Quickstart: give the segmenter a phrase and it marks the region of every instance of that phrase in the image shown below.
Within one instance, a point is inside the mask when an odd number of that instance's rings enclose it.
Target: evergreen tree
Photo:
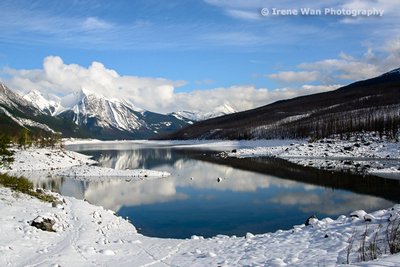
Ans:
[[[11,145],[11,138],[7,135],[1,135],[0,138],[0,158],[1,158],[0,162],[0,166],[4,166],[8,168],[9,168],[9,165],[14,161],[14,157],[13,156],[15,152],[14,151],[10,151],[9,149]]]

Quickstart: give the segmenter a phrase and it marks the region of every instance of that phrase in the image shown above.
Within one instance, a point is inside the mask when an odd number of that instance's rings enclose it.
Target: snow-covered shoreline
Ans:
[[[24,150],[16,150],[14,157],[14,161],[10,165],[10,170],[3,167],[1,170],[3,172],[18,172],[37,171],[58,170],[72,167],[76,166],[89,165],[96,163],[96,161],[90,159],[90,157],[76,152],[65,149],[59,149],[41,148],[31,147]]]
[[[60,176],[67,177],[79,180],[102,181],[125,178],[140,180],[147,179],[162,178],[170,176],[171,174],[165,171],[158,171],[142,169],[130,170],[119,170],[95,166],[90,166],[98,162],[91,159],[91,157],[72,151],[65,149],[38,148],[32,147],[24,150],[16,150],[14,157],[14,161],[10,165],[10,169],[3,167],[0,168],[0,172],[20,175],[27,172],[50,171]]]
[[[400,174],[400,143],[396,142],[382,142],[329,140],[320,140],[322,141],[311,143],[302,142],[285,145],[266,147],[262,147],[239,149],[226,154],[228,156],[242,158],[246,157],[269,156],[278,157],[303,166],[333,170],[341,170],[346,169],[377,174],[382,173]]]
[[[385,241],[385,230],[389,221],[399,217],[400,205],[388,209],[376,211],[369,214],[359,211],[340,216],[336,219],[327,218],[319,220],[314,218],[309,221],[310,225],[297,225],[290,230],[258,235],[247,234],[243,237],[220,235],[206,239],[196,236],[189,239],[165,239],[142,236],[129,221],[117,216],[113,211],[89,204],[85,201],[48,192],[60,200],[57,205],[46,203],[23,194],[16,194],[7,188],[0,187],[0,207],[2,228],[0,226],[0,266],[7,266],[211,266],[342,266],[347,263],[347,255],[352,266],[400,266],[400,254],[388,255],[388,250],[384,251]],[[382,245],[382,252],[376,261],[358,262],[359,250],[366,227],[370,230],[366,241],[368,246],[374,232],[378,231],[379,244]],[[55,232],[46,232],[31,226],[33,220],[39,217],[55,221],[53,227]],[[349,241],[354,236],[353,246],[349,251]]]
[[[312,219],[309,226],[301,225],[294,226],[291,230],[255,235],[249,233],[243,237],[218,235],[212,238],[205,238],[194,236],[190,239],[165,239],[142,236],[129,221],[117,216],[113,211],[89,204],[85,201],[48,192],[60,200],[58,204],[45,203],[24,194],[17,194],[9,189],[0,186],[0,221],[2,225],[0,229],[0,266],[178,266],[342,266],[348,262],[353,266],[400,266],[400,254],[390,255],[385,247],[385,230],[389,221],[400,217],[400,205],[367,214],[361,211],[340,216],[335,219],[328,218]],[[321,153],[331,153],[329,157],[339,156],[342,150],[349,157],[371,155],[398,159],[398,143],[381,143],[357,146],[353,144],[352,149],[344,149],[349,143],[335,143],[327,142],[310,144],[300,142],[292,145],[256,147],[249,149],[237,149],[235,153],[231,152],[229,156],[243,157],[265,155],[291,158],[310,157],[309,152],[314,149],[319,157],[324,157]],[[65,168],[67,164],[76,177],[77,170],[86,172],[81,179],[91,179],[97,168],[87,166],[94,162],[87,156],[67,150],[59,151],[29,149],[17,155],[13,166],[20,171],[51,169]],[[359,251],[365,230],[369,228],[367,242],[371,241],[373,233],[378,232],[382,251],[377,260],[358,263]],[[45,232],[30,225],[37,216],[55,221],[53,228],[56,232]],[[356,238],[350,250],[349,243],[352,236]],[[193,147],[197,145],[204,146],[200,142],[192,142]],[[113,176],[106,174],[107,179]],[[332,147],[331,151],[325,150]],[[129,177],[121,175],[125,179]]]
[[[144,180],[142,179],[160,178],[167,177],[171,175],[171,174],[165,171],[141,170],[142,169],[128,170],[116,170],[114,169],[95,166],[80,166],[82,167],[71,168],[57,174],[60,176],[72,178],[79,180],[102,181],[125,178],[128,179],[137,179]]]

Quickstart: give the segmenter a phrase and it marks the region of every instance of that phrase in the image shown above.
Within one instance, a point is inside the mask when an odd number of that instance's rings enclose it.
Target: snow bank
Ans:
[[[29,148],[25,150],[17,150],[14,156],[14,162],[10,165],[11,171],[16,172],[32,171],[47,170],[54,170],[67,168],[75,166],[86,165],[97,163],[89,158],[91,157],[82,154],[64,149],[33,148]],[[9,172],[10,170],[4,168],[4,167],[0,169],[1,172]]]
[[[301,225],[295,226],[292,230],[256,235],[249,233],[244,237],[230,237],[221,235],[207,239],[195,236],[186,240],[151,238],[139,234],[133,225],[113,212],[70,197],[64,197],[53,193],[63,204],[54,205],[42,202],[26,195],[13,193],[9,188],[0,188],[0,255],[0,266],[155,266],[343,266],[349,255],[349,262],[354,266],[400,266],[400,255],[386,255],[384,248],[378,260],[361,263],[357,261],[359,248],[367,225],[368,226],[366,246],[374,232],[378,230],[378,237],[383,247],[388,222],[399,216],[400,205],[368,214],[358,210],[347,217],[343,215],[335,220],[328,218],[321,220],[316,219],[310,220],[310,226]],[[53,232],[42,231],[30,225],[38,216],[54,221]],[[349,250],[349,243],[353,236],[354,242]]]
[[[69,177],[81,180],[102,181],[114,179],[129,178],[144,179],[155,178],[159,178],[166,177],[172,175],[168,172],[164,171],[157,171],[141,169],[129,170],[118,170],[110,168],[101,167],[95,166],[82,166],[80,167],[72,168],[59,173],[57,174],[60,176]]]
[[[380,173],[400,173],[400,143],[390,142],[353,142],[334,140],[322,140],[324,141],[313,143],[307,143],[303,142],[286,145],[271,147],[261,147],[246,149],[239,149],[235,152],[228,153],[228,156],[239,157],[272,156],[282,158],[300,165],[328,169],[353,169],[356,167],[367,172]]]
[[[125,178],[126,179],[146,180],[150,179],[167,177],[171,175],[171,174],[165,171],[157,171],[141,169],[133,170],[117,170],[109,168],[90,166],[88,166],[97,162],[89,158],[92,156],[87,156],[82,154],[64,149],[32,148],[25,150],[17,150],[14,156],[14,162],[10,166],[11,170],[4,167],[0,168],[0,172],[6,172],[19,175],[29,171],[31,172],[46,171],[66,177],[73,178],[79,180],[102,181]],[[42,172],[38,175],[44,175]]]

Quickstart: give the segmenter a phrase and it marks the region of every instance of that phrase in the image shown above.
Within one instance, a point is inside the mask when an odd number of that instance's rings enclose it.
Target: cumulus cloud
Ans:
[[[94,62],[87,68],[74,64],[65,64],[61,58],[56,56],[49,56],[44,59],[43,64],[43,69],[33,70],[16,70],[9,68],[5,68],[4,72],[12,78],[3,79],[7,84],[11,88],[15,91],[21,93],[34,89],[43,92],[49,92],[58,93],[62,95],[81,90],[82,88],[105,96],[109,98],[125,98],[130,100],[139,106],[150,110],[161,109],[173,104],[174,98],[174,88],[187,84],[187,82],[180,80],[176,81],[160,78],[129,76],[121,76],[114,70],[107,69],[101,62]]]
[[[65,64],[59,56],[50,56],[43,59],[43,69],[27,70],[17,70],[6,67],[2,70],[8,78],[1,78],[12,90],[22,94],[34,89],[43,92],[50,92],[64,95],[84,89],[88,91],[103,95],[109,98],[122,98],[130,100],[136,106],[152,111],[164,113],[175,111],[188,110],[212,111],[222,105],[226,104],[239,111],[250,109],[283,99],[324,91],[335,89],[341,85],[331,85],[292,87],[281,88],[274,90],[262,88],[257,89],[255,85],[247,85],[233,86],[226,88],[220,87],[207,90],[196,90],[189,92],[175,92],[175,88],[186,85],[186,81],[180,80],[176,81],[160,78],[129,76],[120,76],[115,70],[107,69],[101,62],[93,62],[88,68],[75,64]],[[202,83],[211,84],[215,82],[205,78]]]
[[[43,69],[25,70],[18,70],[7,67],[3,68],[2,81],[13,90],[20,93],[35,89],[42,92],[51,92],[63,95],[80,90],[84,88],[110,98],[122,98],[130,100],[133,104],[141,108],[156,112],[165,113],[184,110],[212,111],[222,105],[226,104],[239,111],[250,109],[281,100],[309,94],[334,90],[353,81],[375,77],[400,66],[400,35],[386,41],[384,45],[375,49],[368,47],[362,57],[357,57],[341,52],[337,58],[311,62],[305,62],[296,66],[299,72],[285,71],[265,76],[281,83],[286,83],[286,87],[271,90],[266,88],[259,88],[255,85],[235,85],[227,88],[221,87],[204,90],[195,90],[188,92],[175,92],[175,88],[187,85],[187,81],[161,78],[129,76],[120,76],[115,70],[109,69],[99,62],[93,62],[88,68],[74,64],[65,64],[61,58],[56,56],[46,57],[43,62]],[[207,79],[195,83],[211,84],[215,82]],[[313,85],[307,84],[312,81]]]

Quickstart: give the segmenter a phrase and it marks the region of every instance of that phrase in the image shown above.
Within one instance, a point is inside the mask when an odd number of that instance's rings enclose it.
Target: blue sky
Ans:
[[[387,0],[349,0],[305,1],[283,0],[262,1],[256,0],[241,1],[235,0],[178,0],[114,1],[92,0],[83,1],[57,0],[17,1],[0,1],[0,80],[13,90],[21,93],[34,89],[44,92],[52,92],[61,96],[84,88],[111,97],[121,97],[129,99],[139,107],[163,113],[180,110],[211,110],[225,103],[240,111],[267,104],[277,100],[318,92],[328,91],[358,80],[374,77],[392,69],[400,67],[400,18],[398,13],[400,2]],[[322,15],[274,15],[272,10],[296,11],[300,14],[303,7],[321,11]],[[337,12],[360,11],[357,16],[324,14],[326,8]],[[362,11],[383,10],[383,15],[365,16]],[[268,8],[269,14],[265,17],[261,13],[262,8]]]

